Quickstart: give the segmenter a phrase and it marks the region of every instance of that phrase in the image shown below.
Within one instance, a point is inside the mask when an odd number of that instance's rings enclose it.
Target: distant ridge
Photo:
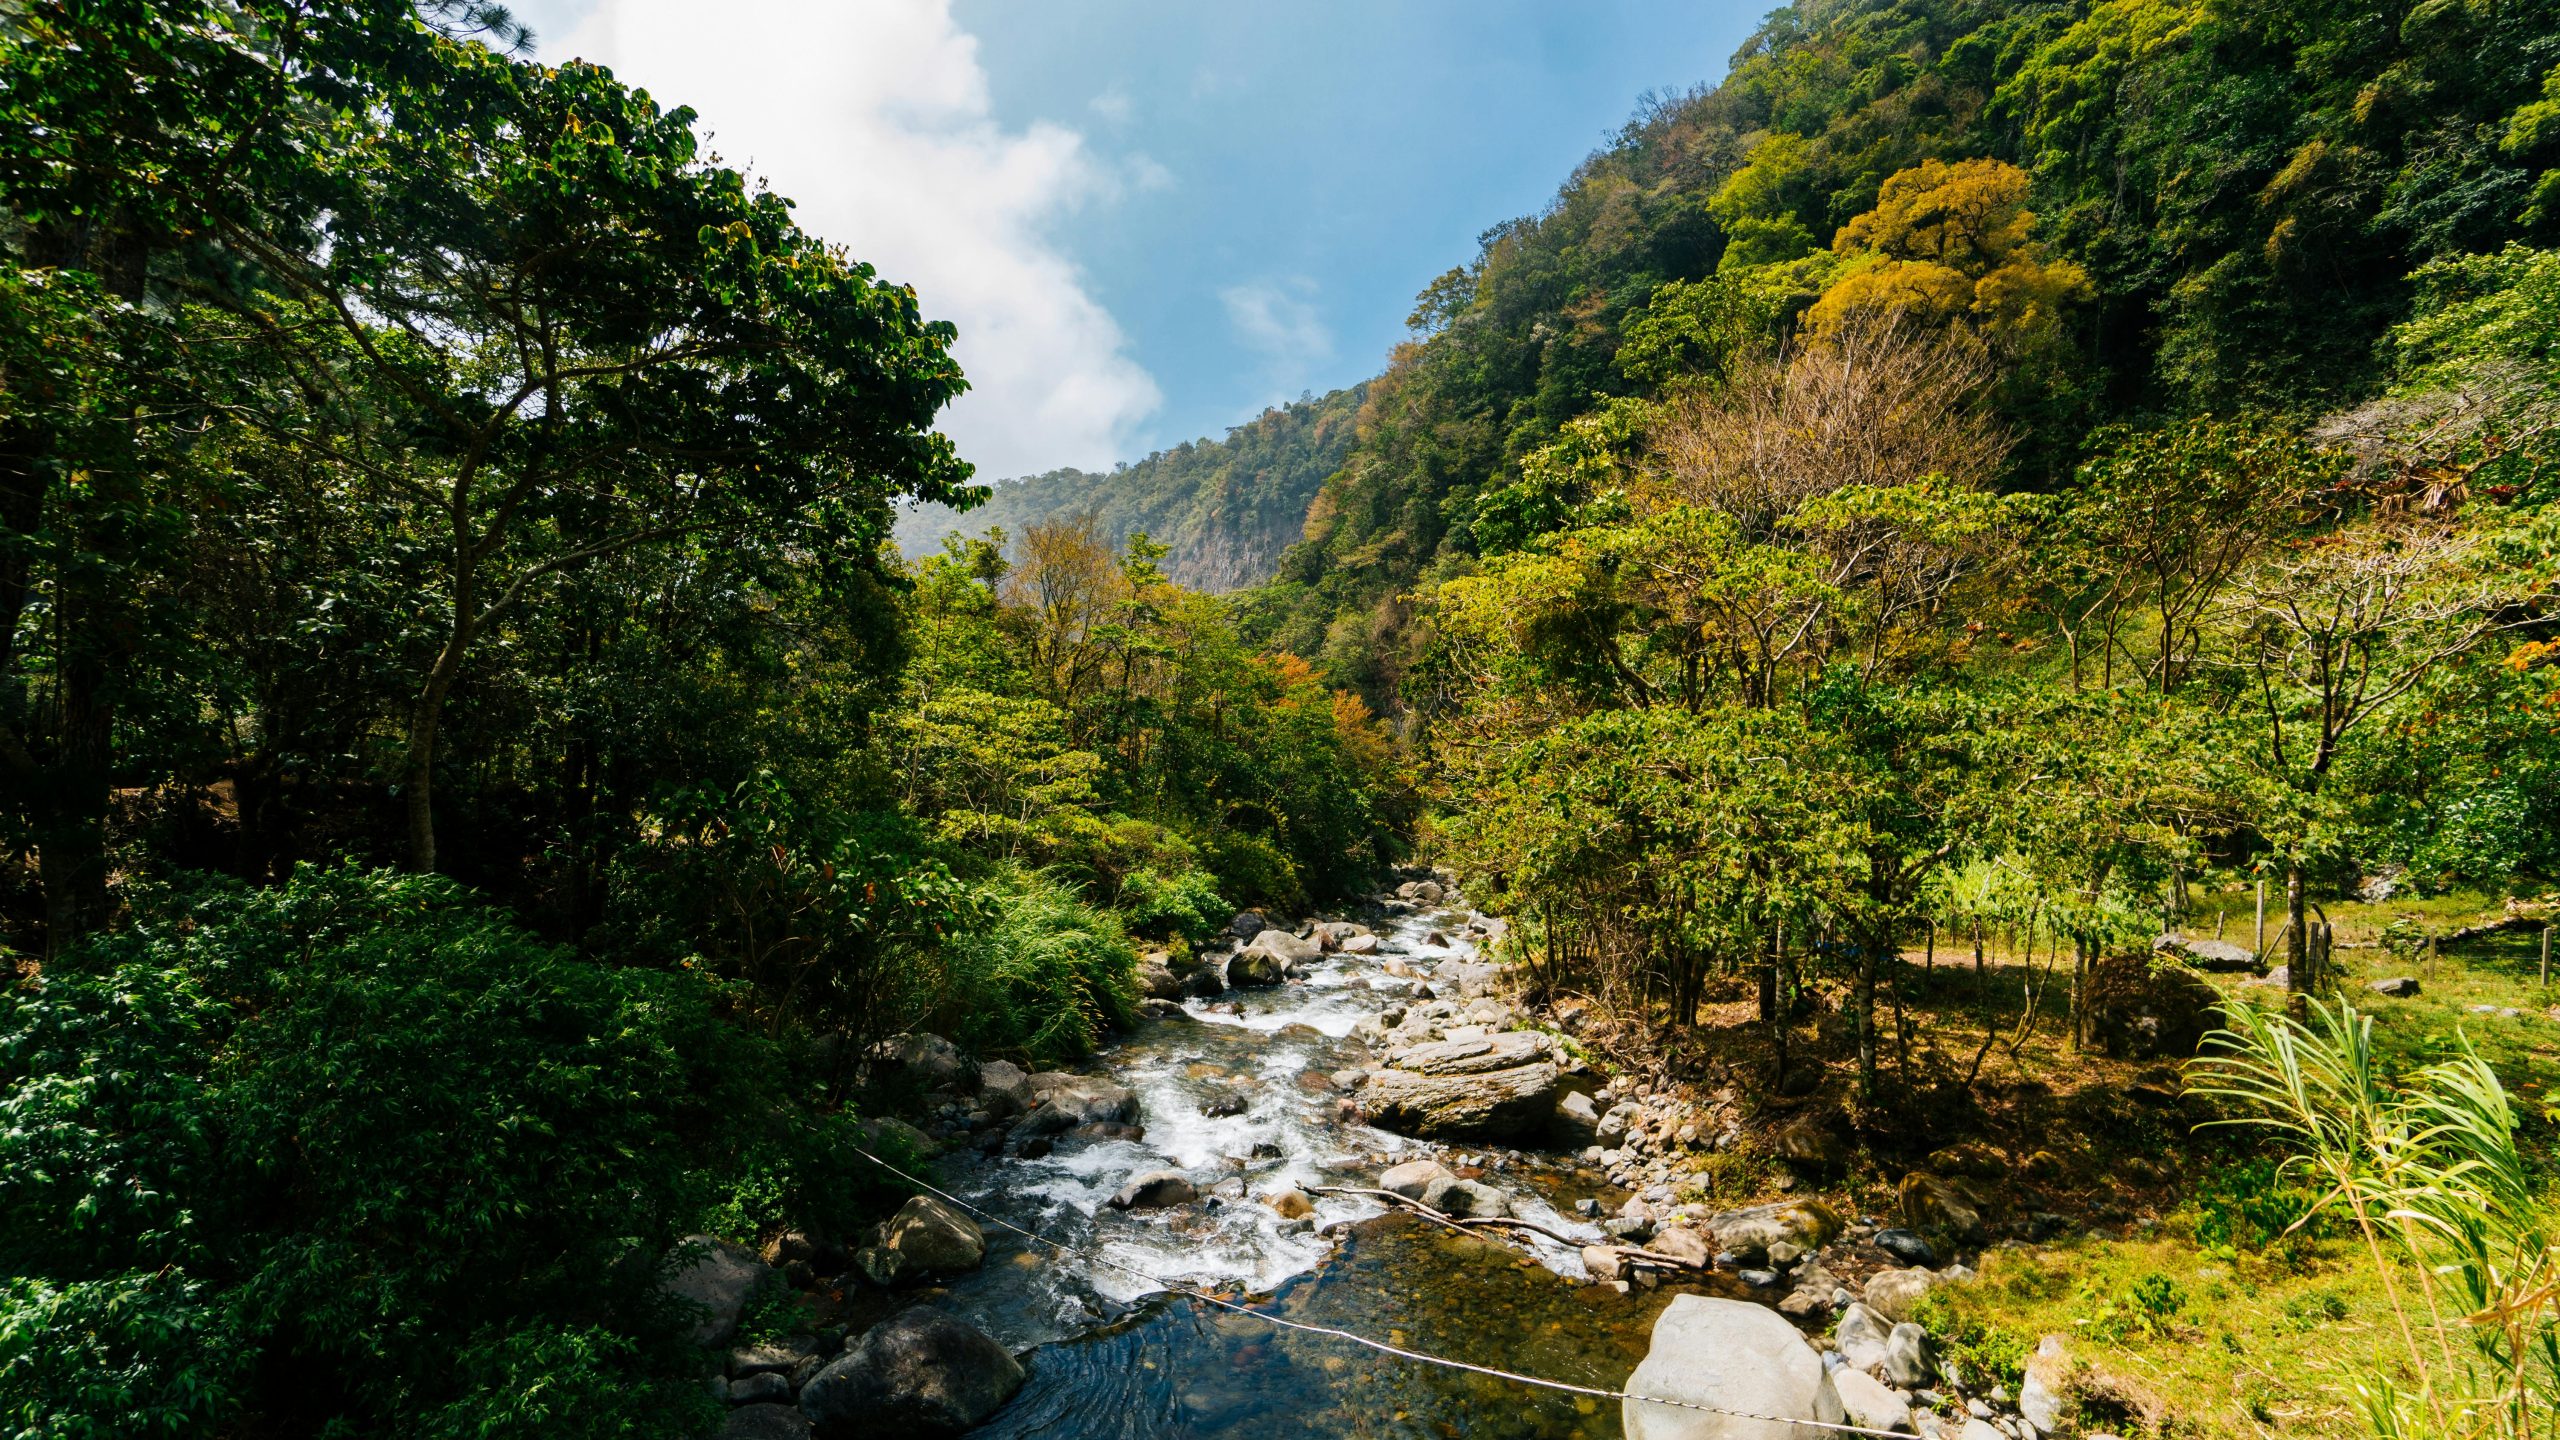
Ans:
[[[942,505],[915,506],[901,513],[895,532],[896,545],[910,558],[936,550],[947,534],[984,535],[992,526],[1012,537],[1039,520],[1091,513],[1115,543],[1139,530],[1172,547],[1163,565],[1174,580],[1196,589],[1224,593],[1260,584],[1272,577],[1282,552],[1300,539],[1309,503],[1351,449],[1355,419],[1366,384],[1272,408],[1216,440],[1195,440],[1105,473],[1068,468],[996,484],[990,501],[965,515]]]

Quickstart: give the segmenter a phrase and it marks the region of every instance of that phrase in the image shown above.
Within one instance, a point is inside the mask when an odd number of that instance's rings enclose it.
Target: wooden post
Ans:
[[[2218,943],[2225,938],[2225,924],[2227,920],[2227,909],[2218,908],[2215,938]]]
[[[2553,930],[2552,926],[2546,925],[2541,935],[2540,970],[2540,980],[2543,987],[2548,988],[2550,984],[2550,970]]]
[[[2264,878],[2260,877],[2256,883],[2256,911],[2254,952],[2262,958],[2266,952],[2266,938],[2264,932],[2265,908],[2265,893],[2266,887]]]

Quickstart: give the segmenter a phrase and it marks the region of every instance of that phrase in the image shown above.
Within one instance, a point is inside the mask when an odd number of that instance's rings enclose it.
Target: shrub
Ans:
[[[1288,912],[1303,907],[1307,895],[1294,862],[1276,845],[1261,836],[1230,830],[1216,833],[1206,844],[1208,868],[1215,877],[1219,892],[1240,906]]]
[[[1118,905],[1125,926],[1133,933],[1154,938],[1170,938],[1176,935],[1197,944],[1223,931],[1234,911],[1220,898],[1214,877],[1202,871],[1187,871],[1167,876],[1149,868],[1131,874],[1122,888]]]
[[[1054,877],[1040,872],[1007,870],[989,880],[981,897],[983,916],[949,938],[943,950],[947,982],[938,1023],[948,1033],[979,1053],[1017,1054],[1043,1066],[1089,1052],[1105,1029],[1130,1023],[1136,1015],[1136,956],[1117,918],[1086,903]]]
[[[720,1019],[724,996],[699,975],[613,968],[536,941],[444,879],[349,870],[301,871],[287,887],[255,893],[215,885],[146,902],[136,927],[51,966],[13,996],[0,1028],[0,1269],[16,1277],[0,1295],[0,1414],[12,1433],[55,1436],[238,1433],[676,1435],[701,1425],[703,1396],[646,1264],[693,1224],[729,1174],[790,1137],[740,1120],[772,1112],[777,1070],[769,1048]]]

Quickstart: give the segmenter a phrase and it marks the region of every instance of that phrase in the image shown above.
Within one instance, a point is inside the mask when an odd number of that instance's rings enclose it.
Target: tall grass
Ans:
[[[2273,1131],[2292,1152],[2286,1164],[2310,1174],[2319,1193],[2310,1213],[2348,1216],[2383,1284],[2402,1351],[2401,1374],[2373,1373],[2360,1389],[2373,1433],[2388,1440],[2511,1440],[2560,1435],[2560,1248],[2555,1248],[2551,1212],[2518,1144],[2516,1114],[2497,1075],[2463,1039],[2455,1056],[2396,1080],[2387,1074],[2374,1045],[2372,1020],[2347,1002],[2310,1001],[2307,1022],[2235,1003],[2190,1070],[2190,1091],[2233,1106],[2237,1114],[2214,1122]]]

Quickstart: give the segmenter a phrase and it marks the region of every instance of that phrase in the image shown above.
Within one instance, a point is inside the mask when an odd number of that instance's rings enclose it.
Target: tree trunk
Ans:
[[[2309,953],[2306,945],[2304,871],[2297,852],[2288,856],[2286,875],[2287,930],[2285,938],[2290,992],[2297,997],[2309,995],[2315,988],[2316,977],[2310,973]]]

